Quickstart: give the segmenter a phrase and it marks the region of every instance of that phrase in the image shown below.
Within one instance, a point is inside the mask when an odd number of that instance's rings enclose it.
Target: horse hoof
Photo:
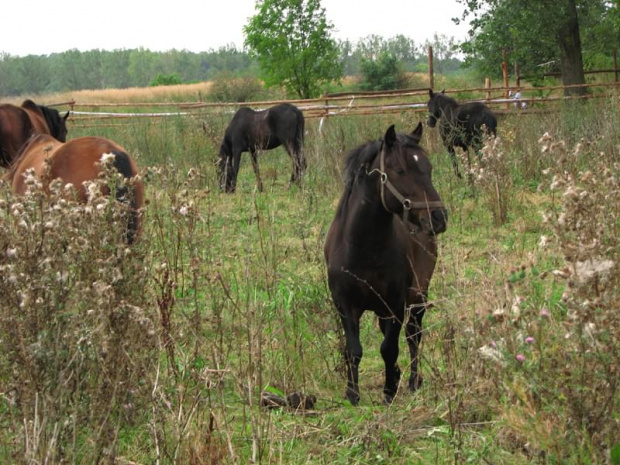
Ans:
[[[360,398],[359,395],[347,393],[346,398],[353,406],[357,406],[359,403]]]
[[[419,375],[414,375],[416,376],[411,376],[409,380],[409,389],[411,392],[415,392],[417,390],[422,386],[423,380],[421,376]]]
[[[383,404],[387,406],[388,406],[392,405],[395,395],[389,394],[384,394]]]

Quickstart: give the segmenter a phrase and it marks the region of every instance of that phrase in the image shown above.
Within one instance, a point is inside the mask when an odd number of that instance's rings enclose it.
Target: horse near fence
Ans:
[[[67,132],[66,121],[70,113],[68,112],[63,116],[55,109],[45,106],[36,104],[31,100],[25,100],[20,107],[10,104],[0,104],[0,166],[6,168],[10,165],[18,152],[31,136],[37,134],[48,134],[62,142],[66,141]]]
[[[360,319],[365,310],[373,310],[378,317],[380,328],[384,336],[381,351],[385,364],[384,402],[390,404],[397,392],[401,373],[397,363],[400,331],[406,319],[406,336],[411,358],[409,388],[413,391],[421,385],[421,378],[418,372],[418,348],[421,338],[422,319],[428,305],[428,290],[437,259],[436,235],[446,230],[447,212],[431,181],[431,164],[425,151],[418,144],[422,134],[422,123],[410,134],[397,134],[393,125],[388,128],[383,139],[365,144],[351,151],[347,157],[345,187],[327,236],[324,251],[327,264],[328,282],[334,304],[340,315],[346,338],[345,357],[348,378],[346,396],[355,406],[359,401],[358,369],[362,356],[362,347],[360,341]]]
[[[488,106],[481,102],[472,102],[461,105],[454,99],[448,96],[444,92],[434,93],[430,88],[428,106],[429,115],[427,123],[431,128],[436,126],[437,122],[441,119],[440,126],[440,132],[443,143],[450,154],[456,175],[461,178],[458,165],[455,148],[459,147],[466,151],[469,160],[469,147],[473,148],[479,156],[483,145],[485,136],[496,136],[497,119]]]
[[[240,166],[241,153],[249,151],[259,191],[264,190],[260,176],[257,156],[259,150],[271,150],[282,145],[293,161],[293,171],[291,177],[291,183],[299,183],[306,167],[306,163],[303,151],[305,121],[303,114],[297,107],[288,103],[281,103],[265,110],[256,111],[247,107],[240,108],[233,117],[227,128],[221,145],[219,157],[219,176],[221,189],[227,192],[234,192],[236,188],[236,182]]]

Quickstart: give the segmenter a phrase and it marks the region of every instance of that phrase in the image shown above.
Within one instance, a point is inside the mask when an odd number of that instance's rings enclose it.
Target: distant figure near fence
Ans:
[[[429,89],[430,99],[428,103],[429,116],[428,125],[433,128],[441,118],[440,133],[444,145],[450,154],[456,175],[461,178],[455,151],[455,147],[459,147],[468,152],[469,146],[473,147],[479,156],[483,145],[484,132],[482,127],[486,127],[486,134],[496,136],[497,119],[494,114],[483,102],[473,102],[459,105],[456,100],[448,96],[444,92],[436,93]]]
[[[219,159],[219,172],[220,188],[226,192],[234,192],[239,171],[241,153],[249,151],[257,181],[259,191],[263,190],[257,158],[258,151],[274,149],[282,145],[293,161],[293,170],[290,182],[299,183],[306,167],[306,161],[303,153],[304,127],[305,123],[303,114],[296,106],[286,103],[282,103],[262,111],[255,111],[247,107],[242,107],[237,111],[226,130],[224,138],[221,144]]]

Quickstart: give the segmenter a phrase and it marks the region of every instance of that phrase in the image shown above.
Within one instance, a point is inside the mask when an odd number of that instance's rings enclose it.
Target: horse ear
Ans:
[[[385,144],[389,147],[393,146],[396,140],[396,135],[395,126],[391,125],[387,130],[385,134],[384,139]]]
[[[412,131],[411,135],[414,141],[418,144],[421,139],[423,130],[423,127],[422,122],[419,122],[416,128]]]
[[[70,111],[66,111],[68,112],[64,115],[63,120],[65,120],[65,122],[68,118],[70,114]]]
[[[445,94],[445,91],[447,90],[443,89],[441,93],[444,94]]]
[[[429,88],[429,97],[432,99],[434,95],[433,90]]]

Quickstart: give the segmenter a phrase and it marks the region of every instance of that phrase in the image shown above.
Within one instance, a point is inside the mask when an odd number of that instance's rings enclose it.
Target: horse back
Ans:
[[[495,116],[488,106],[481,102],[472,102],[459,106],[457,113],[457,119],[460,125],[464,127],[472,133],[479,133],[483,125],[486,126],[487,134],[495,135],[497,125],[497,121]]]
[[[33,170],[35,178],[42,179],[46,173],[46,160],[53,160],[54,155],[58,149],[62,146],[61,142],[46,134],[41,134],[33,137],[24,145],[18,154],[17,158],[5,176],[11,183],[13,191],[18,194],[23,195],[27,189],[25,174],[27,170]]]

